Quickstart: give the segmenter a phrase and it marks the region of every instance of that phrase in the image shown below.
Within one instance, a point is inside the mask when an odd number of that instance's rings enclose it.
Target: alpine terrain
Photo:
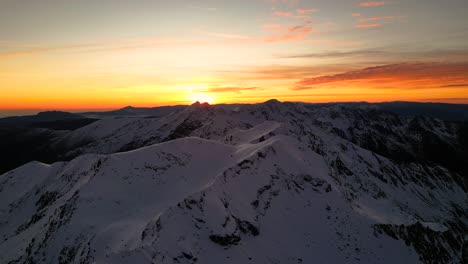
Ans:
[[[196,103],[188,107],[179,106],[145,110],[129,108],[109,114],[83,113],[80,117],[93,119],[74,129],[51,132],[40,148],[35,144],[30,147],[36,152],[48,153],[49,164],[33,161],[0,175],[0,263],[213,263],[294,264],[299,263],[468,263],[468,128],[466,120],[444,120],[420,114],[406,115],[390,111],[373,104],[323,104],[287,103],[271,100],[264,103],[248,105],[212,105]]]

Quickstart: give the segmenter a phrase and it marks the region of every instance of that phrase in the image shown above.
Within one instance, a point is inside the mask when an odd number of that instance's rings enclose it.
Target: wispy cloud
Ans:
[[[282,17],[300,19],[306,19],[311,17],[307,16],[310,14],[319,12],[319,10],[317,9],[297,9],[295,12],[293,11],[288,12],[278,11],[273,12],[273,15],[278,17]]]
[[[378,1],[380,2],[374,1],[370,1],[366,2],[361,2],[358,4],[362,7],[373,7],[384,6],[385,4],[385,2],[383,1]]]
[[[359,28],[372,28],[381,27],[382,23],[386,23],[390,21],[399,19],[402,17],[394,16],[373,16],[371,17],[362,17],[357,20],[358,25],[357,23],[356,27]]]
[[[359,19],[358,22],[362,23],[372,21],[388,20],[392,20],[398,18],[395,16],[375,16],[371,17],[368,17]]]
[[[468,83],[462,83],[460,84],[453,84],[443,85],[439,87],[441,88],[453,88],[464,87],[468,87]]]
[[[282,26],[281,24],[263,24],[261,27],[267,30],[274,31],[272,32],[276,32],[283,27]]]
[[[306,14],[319,12],[319,10],[317,9],[298,9],[295,11],[299,14],[305,15]]]
[[[200,92],[217,93],[241,93],[246,91],[250,91],[262,89],[258,87],[212,87],[206,89],[200,90]]]
[[[30,45],[30,47],[23,47],[19,46],[11,51],[4,52],[0,52],[0,58],[11,58],[27,56],[34,56],[46,54],[52,54],[62,52],[74,53],[101,52],[124,50],[130,50],[145,49],[157,47],[172,46],[181,46],[210,45],[242,44],[241,40],[250,39],[246,36],[223,33],[203,32],[204,35],[214,36],[222,39],[216,40],[203,38],[197,39],[158,38],[145,38],[123,39],[111,40],[93,43],[89,43],[60,45]]]
[[[34,45],[18,45],[18,48],[14,50],[5,52],[0,52],[0,58],[11,58],[27,56],[36,55],[52,52],[68,51],[79,50],[84,50],[95,47],[97,47],[101,44],[95,43],[87,43],[83,44],[79,44],[59,45],[44,46]]]
[[[281,24],[264,24],[260,26],[266,31],[267,31],[268,35],[262,36],[248,36],[236,34],[225,33],[207,32],[202,32],[206,35],[229,39],[246,40],[252,43],[267,43],[290,42],[300,42],[313,41],[308,38],[314,31],[312,27],[312,23],[309,19],[298,24],[292,26]]]
[[[280,58],[305,58],[328,59],[333,59],[337,58],[344,59],[354,59],[361,58],[367,60],[373,60],[377,59],[383,61],[390,61],[396,59],[403,58],[417,60],[430,60],[445,61],[449,60],[454,61],[464,61],[468,60],[468,49],[464,50],[436,50],[402,51],[388,50],[384,49],[370,49],[356,50],[345,52],[336,51],[319,53],[308,53],[285,56],[280,56]]]
[[[134,50],[168,46],[191,46],[222,45],[238,45],[259,44],[285,42],[301,42],[322,43],[332,45],[355,45],[357,42],[325,39],[313,39],[308,37],[314,30],[306,23],[300,25],[288,27],[280,25],[263,25],[262,28],[269,31],[270,34],[263,36],[251,36],[222,32],[199,31],[200,35],[210,36],[218,39],[205,39],[207,38],[191,39],[163,38],[146,38],[126,39],[112,40],[95,43],[90,43],[59,45],[27,45],[20,46],[16,45],[8,51],[0,52],[0,58],[14,58],[28,56],[37,56],[47,54],[53,54],[62,52],[73,53],[103,52],[125,50]]]
[[[365,68],[360,70],[346,72],[338,74],[321,76],[303,79],[296,83],[295,90],[313,89],[317,85],[339,82],[343,82],[356,81],[380,84],[384,83],[388,84],[405,82],[414,85],[413,89],[421,88],[420,86],[426,87],[431,85],[441,86],[460,81],[464,81],[468,79],[468,61],[461,63],[408,63],[392,64]],[[451,83],[447,84],[448,80]]]
[[[272,35],[269,36],[259,38],[266,42],[294,42],[307,41],[310,34],[314,32],[314,30],[312,27],[313,21],[307,20],[297,25],[290,26],[281,24],[265,24],[261,27],[266,30]]]
[[[305,19],[309,18],[309,16],[304,14],[298,14],[291,12],[285,12],[277,11],[273,13],[274,16],[281,17],[291,18],[298,19]]]
[[[356,25],[356,28],[374,28],[381,27],[381,24],[377,23],[372,23],[374,24],[360,24]]]
[[[284,12],[280,11],[276,11],[273,13],[275,16],[286,17],[292,17],[294,14],[291,12]]]
[[[302,78],[305,76],[314,76],[321,75],[325,74],[329,72],[337,72],[347,67],[343,65],[319,65],[321,66],[313,65],[298,66],[286,65],[270,65],[268,66],[263,66],[253,67],[231,70],[220,70],[216,72],[225,76],[232,76],[236,80],[282,80],[297,80]]]

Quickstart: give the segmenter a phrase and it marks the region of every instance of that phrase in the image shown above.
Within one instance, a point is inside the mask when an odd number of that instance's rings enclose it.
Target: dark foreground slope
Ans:
[[[88,125],[98,120],[82,117],[78,115],[64,112],[45,112],[32,116],[0,118],[0,174],[32,161],[39,161],[47,163],[51,163],[63,159],[64,155],[68,151],[58,144],[52,144],[57,140],[69,132]]]

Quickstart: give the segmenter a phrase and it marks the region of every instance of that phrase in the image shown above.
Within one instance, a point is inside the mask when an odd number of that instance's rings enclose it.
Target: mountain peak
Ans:
[[[42,112],[39,112],[36,116],[32,116],[32,118],[36,118],[37,120],[35,121],[50,121],[66,119],[71,119],[80,118],[82,117],[78,115],[73,113],[61,111],[46,111]]]
[[[132,106],[127,106],[125,107],[124,107],[120,110],[132,110],[135,108]]]
[[[210,106],[210,104],[206,102],[202,103],[201,103],[198,101],[196,101],[196,102],[191,105],[191,106],[200,107],[206,107]]]
[[[73,114],[68,112],[62,111],[42,111],[44,112],[40,112],[36,115],[39,116],[57,115],[73,115]]]
[[[275,99],[271,99],[263,103],[266,104],[272,105],[275,104],[281,104],[281,102],[279,100]]]

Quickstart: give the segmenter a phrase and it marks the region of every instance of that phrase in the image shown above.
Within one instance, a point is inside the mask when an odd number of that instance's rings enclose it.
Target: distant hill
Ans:
[[[44,122],[48,122],[60,120],[75,119],[80,119],[84,118],[80,115],[67,112],[59,111],[49,111],[45,112],[41,112],[35,115],[21,116],[16,116],[10,117],[0,118],[0,124],[27,124]]]
[[[0,118],[0,127],[20,127],[41,128],[45,128],[53,130],[74,130],[87,125],[93,122],[97,121],[97,119],[93,119],[81,116],[82,115],[67,112],[57,111],[50,111],[46,112],[41,112],[36,115],[22,116],[16,116],[12,117]]]
[[[184,106],[180,105],[178,106],[167,106],[147,108],[143,108],[128,106],[117,110],[101,112],[88,112],[80,113],[80,115],[90,118],[95,118],[99,119],[119,117],[161,117],[176,111],[181,110],[188,106]]]

